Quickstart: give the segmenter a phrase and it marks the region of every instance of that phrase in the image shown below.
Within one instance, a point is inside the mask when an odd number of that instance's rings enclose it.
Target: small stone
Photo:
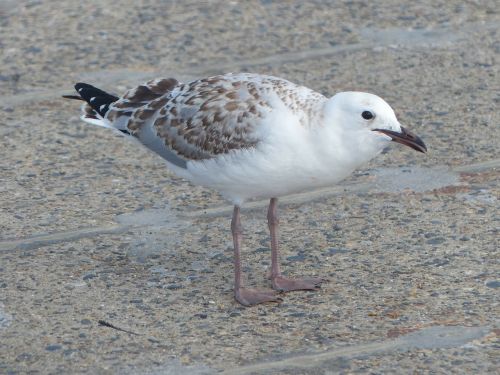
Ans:
[[[339,254],[347,253],[350,251],[346,249],[336,248],[331,248],[328,250],[328,254],[330,255]]]
[[[53,345],[49,345],[44,348],[48,351],[56,351],[61,349],[62,347],[61,345],[57,344],[51,344]]]
[[[181,289],[183,288],[182,285],[176,284],[171,284],[167,286],[166,285],[166,289],[173,290]]]
[[[254,253],[266,253],[270,252],[270,249],[265,247],[261,247],[256,249],[255,248]]]
[[[500,281],[496,280],[492,281],[486,282],[486,286],[492,288],[496,288],[500,287]]]
[[[300,253],[295,256],[292,256],[285,258],[289,261],[304,261],[305,259],[305,255],[302,253]]]
[[[427,244],[436,245],[444,243],[446,240],[445,238],[441,237],[434,237],[436,238],[432,238],[427,241]]]
[[[33,46],[31,46],[25,49],[25,53],[30,53],[37,54],[41,52],[42,50],[41,48]]]
[[[306,315],[306,313],[304,312],[294,312],[287,315],[290,317],[296,317],[300,318],[301,317],[305,317]]]

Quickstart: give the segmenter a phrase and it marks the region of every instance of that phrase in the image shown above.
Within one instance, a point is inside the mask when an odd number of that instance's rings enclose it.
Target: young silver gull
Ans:
[[[278,293],[296,290],[314,290],[320,286],[322,278],[287,278],[281,274],[279,265],[277,199],[284,195],[335,184],[378,154],[391,140],[425,153],[426,147],[420,138],[400,125],[391,107],[382,99],[375,95],[361,92],[342,92],[328,98],[312,90],[277,77],[247,73],[219,75],[182,84],[173,78],[151,80],[127,92],[121,97],[116,97],[85,83],[75,84],[79,96],[65,96],[69,98],[84,100],[82,119],[89,123],[115,129],[135,139],[164,158],[169,168],[176,174],[196,184],[215,189],[234,204],[231,226],[234,245],[234,294],[237,301],[246,306],[280,300]],[[242,238],[240,206],[251,198],[270,198],[267,217],[271,238],[271,279],[273,290],[250,289],[243,286],[240,253]]]

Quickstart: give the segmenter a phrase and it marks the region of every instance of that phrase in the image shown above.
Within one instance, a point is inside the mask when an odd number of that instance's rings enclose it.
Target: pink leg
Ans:
[[[271,237],[271,253],[272,257],[271,276],[272,285],[275,290],[286,292],[296,290],[316,290],[324,280],[320,278],[308,278],[292,279],[281,276],[279,262],[278,231],[279,219],[277,213],[277,198],[271,198],[268,211],[268,225]]]
[[[260,290],[245,288],[242,285],[241,255],[240,253],[242,238],[242,228],[240,218],[240,207],[235,205],[231,224],[231,228],[233,237],[234,249],[234,261],[235,283],[234,289],[235,293],[235,299],[244,306],[251,306],[266,302],[280,302],[281,300],[273,290]]]

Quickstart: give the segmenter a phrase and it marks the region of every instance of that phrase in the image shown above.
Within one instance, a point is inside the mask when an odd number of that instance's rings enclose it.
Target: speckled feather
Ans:
[[[280,102],[292,112],[304,126],[309,126],[318,112],[316,109],[327,100],[324,96],[309,89],[280,78],[246,73],[221,75],[198,80],[188,83],[180,83],[172,78],[152,80],[129,91],[111,106],[105,117],[115,128],[127,130],[148,146],[148,143],[154,143],[151,136],[161,139],[168,152],[161,155],[180,167],[179,159],[186,161],[208,159],[232,150],[253,148],[260,142],[259,131],[262,121]],[[158,152],[158,144],[152,148]]]

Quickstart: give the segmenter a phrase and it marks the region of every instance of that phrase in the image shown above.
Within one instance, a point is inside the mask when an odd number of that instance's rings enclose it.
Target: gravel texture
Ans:
[[[495,1],[448,2],[278,1],[108,1],[62,2],[33,0],[0,2],[0,207],[0,373],[177,374],[233,374],[496,373],[499,367],[498,338],[500,153],[499,12]],[[229,227],[231,207],[214,192],[195,187],[171,174],[159,158],[106,130],[80,123],[77,103],[60,99],[76,81],[87,81],[115,93],[157,75],[190,78],[229,71],[252,71],[281,76],[330,95],[343,90],[363,90],[382,95],[396,110],[399,120],[426,140],[430,153],[422,155],[396,145],[336,187],[284,198],[280,205],[283,268],[290,275],[319,275],[328,279],[320,291],[289,293],[282,303],[243,308],[232,299],[232,244]],[[266,202],[252,202],[243,210],[244,262],[250,285],[265,286],[270,262],[269,238],[265,222]]]

